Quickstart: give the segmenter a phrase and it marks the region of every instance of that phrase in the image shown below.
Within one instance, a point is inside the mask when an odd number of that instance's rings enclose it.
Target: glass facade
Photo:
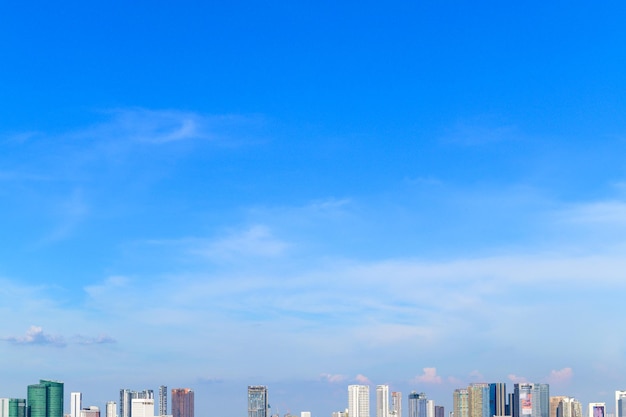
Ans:
[[[40,384],[29,385],[27,389],[27,417],[63,417],[63,393],[64,387],[62,382],[46,380],[40,380]]]

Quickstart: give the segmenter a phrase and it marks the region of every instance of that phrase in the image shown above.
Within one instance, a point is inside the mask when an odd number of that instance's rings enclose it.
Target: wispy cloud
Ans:
[[[514,374],[510,374],[506,376],[511,382],[516,383],[524,383],[528,382],[527,378],[522,376],[519,376]]]
[[[320,375],[320,379],[327,382],[332,384],[339,383],[344,383],[348,378],[347,376],[340,374],[332,374],[324,373]]]
[[[218,239],[208,244],[204,247],[196,250],[197,253],[215,260],[234,260],[241,256],[264,257],[276,257],[281,255],[288,249],[289,245],[285,242],[275,237],[269,228],[264,225],[254,225],[243,231],[233,233],[223,238]]]
[[[573,377],[574,373],[572,368],[568,367],[558,370],[552,370],[547,378],[547,382],[551,384],[555,384],[564,383],[570,381]]]
[[[109,344],[118,342],[110,336],[104,334],[95,337],[80,335],[75,336],[73,340],[76,343],[82,345],[92,345]]]
[[[360,374],[359,374],[355,376],[354,381],[360,384],[367,385],[371,385],[372,383],[370,379],[364,375]]]
[[[66,344],[62,336],[48,334],[44,332],[42,327],[33,325],[27,330],[25,335],[21,336],[13,336],[3,337],[2,340],[18,345],[48,345],[58,347],[64,347]]]

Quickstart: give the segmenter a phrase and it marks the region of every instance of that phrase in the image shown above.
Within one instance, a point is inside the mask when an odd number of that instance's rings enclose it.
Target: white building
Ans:
[[[117,417],[117,405],[115,401],[108,401],[106,404],[106,417]]]
[[[154,398],[144,398],[142,399],[138,398],[136,399],[132,399],[131,408],[131,413],[132,417],[155,417]]]
[[[605,403],[596,402],[594,403],[589,403],[588,413],[587,417],[606,417],[606,407]]]
[[[392,392],[391,394],[391,398],[390,417],[402,417],[402,393],[400,392]]]
[[[369,390],[369,386],[365,385],[348,385],[348,413],[349,417],[370,417]]]
[[[80,392],[71,392],[70,397],[70,416],[73,417],[80,417],[80,413],[82,408],[82,393]]]
[[[389,385],[377,385],[376,390],[376,417],[389,417]]]

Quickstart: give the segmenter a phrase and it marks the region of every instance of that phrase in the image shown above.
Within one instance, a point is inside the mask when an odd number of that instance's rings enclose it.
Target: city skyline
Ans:
[[[516,383],[549,384],[551,393],[579,399],[586,414],[589,402],[605,403],[609,413],[620,404],[614,390],[626,390],[626,337],[623,333],[626,256],[626,150],[625,3],[612,0],[596,3],[401,0],[289,1],[51,1],[3,2],[0,12],[0,259],[1,367],[0,392],[8,398],[27,398],[26,388],[42,377],[65,382],[65,411],[69,411],[70,392],[82,392],[82,404],[100,406],[116,400],[120,417],[131,417],[133,395],[120,402],[119,389],[150,390],[158,413],[158,387],[193,387],[196,417],[241,417],[248,386],[268,386],[272,414],[304,409],[314,416],[331,414],[345,399],[347,385],[369,385],[372,404],[377,384],[402,394],[402,413],[407,417],[410,392],[425,393],[427,415],[438,402],[452,411],[454,390],[489,381]],[[486,391],[457,394],[464,407],[487,408]],[[563,412],[578,413],[571,403]]]

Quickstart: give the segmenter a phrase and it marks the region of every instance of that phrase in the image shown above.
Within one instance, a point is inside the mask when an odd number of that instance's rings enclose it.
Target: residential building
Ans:
[[[468,397],[469,417],[493,417],[489,415],[490,411],[490,385],[486,383],[471,383],[468,388]]]
[[[154,394],[153,390],[133,391],[129,389],[120,389],[119,417],[132,417],[132,399],[154,399]]]
[[[369,386],[365,385],[348,385],[348,413],[349,417],[370,417],[369,388]]]
[[[512,413],[512,417],[549,417],[550,410],[549,403],[549,384],[522,383],[514,384],[513,403],[511,409]]]
[[[70,416],[73,417],[80,417],[80,412],[82,408],[82,393],[78,392],[71,392],[70,397]]]
[[[391,394],[391,398],[390,417],[402,417],[402,393],[400,392],[392,392]]]
[[[389,417],[389,385],[377,385],[376,390],[376,417]]]
[[[615,392],[615,416],[613,417],[626,417],[626,409],[623,410],[618,403],[621,398],[626,398],[626,390],[618,390],[616,391]]]
[[[116,412],[117,404],[113,401],[108,401],[106,404],[106,417],[118,417],[116,416]]]
[[[187,388],[176,388],[171,390],[172,412],[172,417],[194,417],[194,390]]]
[[[558,407],[564,399],[569,398],[566,396],[551,396],[549,400],[550,407],[549,416],[550,417],[557,417],[558,411]]]
[[[455,389],[453,393],[453,417],[469,417],[469,394],[467,389]]]
[[[168,405],[167,398],[167,386],[163,385],[162,384],[159,388],[159,416],[166,416],[167,414]]]
[[[248,417],[269,417],[268,408],[269,410],[268,401],[268,392],[266,386],[248,386]]]

